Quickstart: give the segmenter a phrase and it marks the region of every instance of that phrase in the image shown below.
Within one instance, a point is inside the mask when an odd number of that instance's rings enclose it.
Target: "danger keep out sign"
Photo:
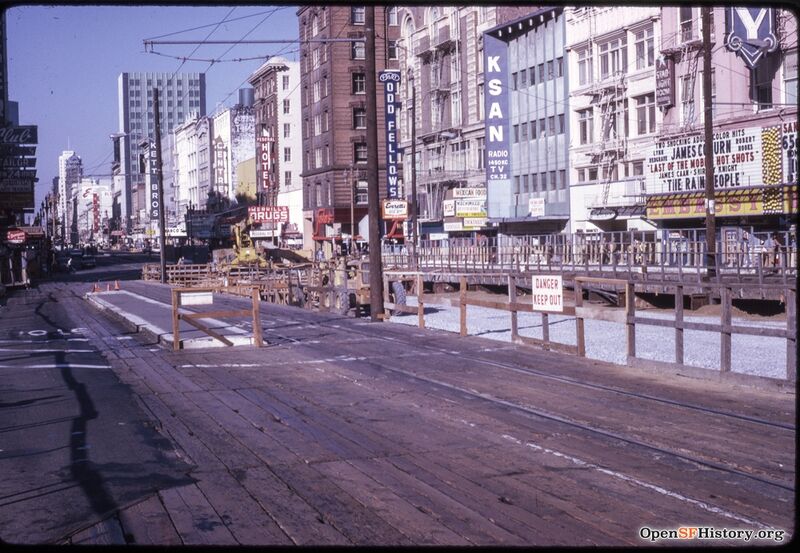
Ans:
[[[558,275],[544,275],[538,276],[534,275],[532,278],[532,298],[534,311],[557,312],[563,312],[563,287],[562,276]]]

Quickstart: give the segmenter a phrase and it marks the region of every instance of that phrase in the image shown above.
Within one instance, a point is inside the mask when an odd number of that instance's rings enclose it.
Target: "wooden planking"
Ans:
[[[154,495],[143,501],[120,511],[119,515],[120,521],[126,535],[130,536],[132,545],[182,545],[181,539],[158,496]]]
[[[326,522],[322,514],[278,477],[267,466],[253,466],[233,474],[240,483],[271,517],[295,545],[353,545],[339,530]]]
[[[297,494],[320,513],[324,521],[345,536],[348,540],[357,545],[413,545],[412,541],[380,517],[372,510],[360,503],[334,480],[327,477],[316,469],[317,464],[296,463],[292,465],[272,465],[271,470]]]
[[[392,492],[412,505],[419,511],[429,516],[443,526],[470,543],[477,545],[527,545],[525,540],[501,527],[490,517],[484,516],[477,511],[472,504],[467,504],[452,497],[438,486],[422,480],[411,472],[402,469],[388,459],[357,459],[348,462],[384,486],[388,487]]]
[[[69,541],[73,545],[125,545],[126,543],[124,535],[118,519],[115,516],[102,521],[71,536]]]
[[[197,485],[212,505],[215,511],[233,535],[238,543],[245,545],[293,545],[292,541],[276,522],[239,482],[227,471],[214,471],[193,474],[198,478]]]
[[[159,495],[184,545],[237,545],[236,540],[202,492],[195,483],[190,485],[161,490]]]
[[[344,485],[346,490],[368,509],[396,528],[417,545],[470,545],[469,541],[444,525],[429,513],[415,506],[381,483],[363,473],[349,462],[340,461],[316,464],[315,468],[340,485]],[[368,459],[364,463],[371,463]]]

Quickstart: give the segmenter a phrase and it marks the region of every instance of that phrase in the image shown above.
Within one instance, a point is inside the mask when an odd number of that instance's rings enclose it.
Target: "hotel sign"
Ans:
[[[265,124],[259,133],[256,133],[257,177],[257,191],[266,191],[270,189],[271,185],[270,177],[271,163],[271,150],[273,146],[274,140]]]
[[[384,70],[379,75],[379,79],[384,85],[385,124],[386,130],[386,164],[387,186],[387,198],[398,198],[399,194],[397,160],[398,162],[398,135],[396,113],[396,98],[401,78],[399,70]]]
[[[775,13],[774,8],[758,7],[731,7],[726,9],[726,29],[725,44],[729,50],[738,54],[749,68],[753,69],[765,53],[772,52],[778,48],[778,41],[775,31]]]

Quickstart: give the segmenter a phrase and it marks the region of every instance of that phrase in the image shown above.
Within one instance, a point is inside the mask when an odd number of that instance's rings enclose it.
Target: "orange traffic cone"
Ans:
[[[114,289],[115,291],[119,291],[120,289],[119,281],[117,280],[115,280],[115,285]]]
[[[94,284],[93,285],[93,289],[92,287],[91,293],[96,293],[100,291],[99,288],[99,282]]]

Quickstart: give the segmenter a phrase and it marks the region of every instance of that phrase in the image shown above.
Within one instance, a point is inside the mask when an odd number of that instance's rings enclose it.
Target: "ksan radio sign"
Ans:
[[[510,152],[509,139],[507,131],[508,121],[508,85],[507,81],[508,65],[508,44],[489,33],[485,33],[484,38],[485,96],[486,130],[486,176],[489,183],[500,182],[510,186]]]
[[[561,275],[534,275],[532,278],[532,299],[534,311],[557,312],[563,312],[563,284]]]
[[[256,223],[287,223],[289,220],[289,213],[288,206],[250,206],[248,209],[248,215],[251,222]]]

